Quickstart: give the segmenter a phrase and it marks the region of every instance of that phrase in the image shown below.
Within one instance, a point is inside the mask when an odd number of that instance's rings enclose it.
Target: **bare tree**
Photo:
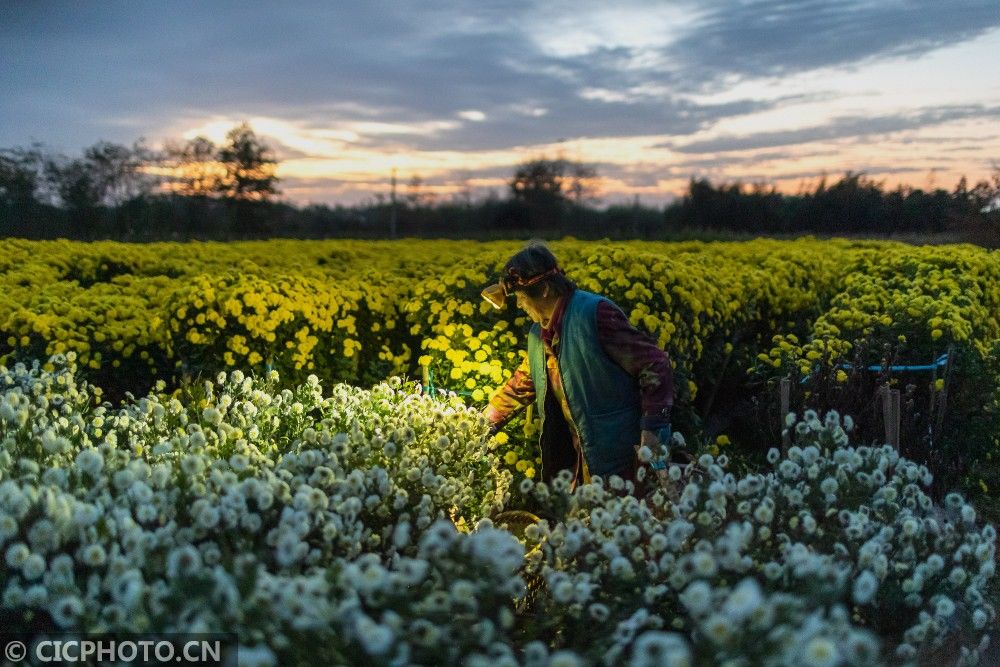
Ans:
[[[100,142],[85,150],[83,158],[84,165],[90,172],[90,177],[100,204],[109,207],[116,207],[130,200],[147,195],[155,184],[155,176],[146,169],[153,163],[152,152],[143,145],[143,140],[139,139],[131,147],[107,142]]]
[[[218,188],[218,182],[225,172],[217,157],[217,148],[213,142],[204,136],[198,136],[182,144],[168,144],[165,148],[165,163],[171,172],[167,184],[167,189],[179,195],[191,197],[207,197],[215,194]]]

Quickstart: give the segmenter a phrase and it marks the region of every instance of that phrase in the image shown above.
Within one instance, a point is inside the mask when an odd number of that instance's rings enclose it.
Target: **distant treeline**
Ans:
[[[184,240],[226,240],[274,237],[309,238],[347,237],[362,238],[417,237],[487,238],[572,235],[581,238],[662,238],[809,234],[913,237],[941,235],[994,247],[1000,246],[1000,171],[970,187],[964,177],[953,190],[900,187],[891,190],[862,174],[848,173],[829,185],[824,177],[813,189],[784,195],[768,184],[716,183],[693,177],[685,194],[663,208],[633,203],[598,207],[595,193],[600,178],[593,167],[560,159],[537,158],[517,166],[505,192],[474,200],[467,194],[444,201],[433,198],[416,176],[399,197],[394,190],[366,203],[349,207],[317,205],[298,207],[277,200],[276,158],[246,124],[234,127],[221,147],[201,137],[154,152],[138,142],[130,147],[101,141],[74,159],[48,153],[43,147],[0,149],[0,235],[30,238],[111,239],[125,241]]]

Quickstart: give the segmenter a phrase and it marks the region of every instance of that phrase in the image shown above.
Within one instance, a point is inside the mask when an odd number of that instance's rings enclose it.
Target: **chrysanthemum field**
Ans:
[[[528,324],[518,311],[492,311],[477,294],[519,244],[429,241],[124,245],[0,240],[0,614],[8,631],[235,632],[241,664],[834,665],[974,663],[987,653],[996,618],[994,483],[1000,397],[1000,255],[977,247],[807,240],[735,243],[587,243],[567,239],[550,245],[579,286],[611,297],[670,353],[679,387],[674,425],[703,470],[673,496],[657,489],[638,499],[615,477],[570,489],[567,480],[537,481],[536,423],[521,418],[493,437],[477,410],[518,364]],[[903,408],[899,447],[886,445],[872,393],[882,386],[901,389]],[[924,364],[944,354],[952,363],[931,374],[896,370],[900,364]],[[791,384],[791,415],[777,410],[777,387],[783,378]],[[514,527],[516,511],[529,510],[544,520]]]

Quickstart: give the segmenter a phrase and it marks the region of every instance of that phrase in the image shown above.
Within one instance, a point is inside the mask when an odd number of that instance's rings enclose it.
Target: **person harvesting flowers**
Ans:
[[[640,445],[656,452],[669,441],[674,389],[670,359],[651,337],[634,328],[620,307],[605,297],[577,288],[559,267],[555,255],[543,244],[534,241],[510,258],[504,266],[498,283],[483,290],[483,297],[500,309],[511,295],[533,323],[529,332],[527,356],[505,385],[495,390],[483,412],[495,432],[521,408],[534,403],[542,420],[540,440],[543,482],[551,480],[564,468],[572,472],[574,484],[587,483],[594,474],[606,479],[614,474],[636,485]]]

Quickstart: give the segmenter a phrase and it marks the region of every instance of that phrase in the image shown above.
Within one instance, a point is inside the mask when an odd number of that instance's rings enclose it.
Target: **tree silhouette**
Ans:
[[[181,145],[169,144],[165,147],[165,160],[172,173],[168,185],[170,191],[185,197],[208,197],[219,191],[218,182],[224,173],[221,165],[218,161],[217,148],[213,142],[204,136],[198,136]]]
[[[28,232],[34,227],[45,227],[45,222],[37,213],[40,206],[39,198],[47,184],[44,172],[44,159],[39,145],[29,149],[19,148],[0,150],[0,218],[3,222],[0,226],[7,233]]]
[[[16,148],[0,150],[0,202],[9,205],[25,205],[34,200],[41,178],[40,169],[41,154],[37,150]]]
[[[141,139],[130,147],[109,142],[99,142],[85,150],[83,158],[84,166],[88,170],[101,205],[108,207],[117,207],[130,200],[146,195],[153,188],[154,178],[144,168],[152,162],[151,152],[144,147]]]
[[[276,175],[277,162],[270,149],[255,133],[247,123],[242,123],[227,132],[226,142],[218,151],[218,160],[224,171],[216,186],[217,190],[230,204],[232,230],[236,235],[247,234],[254,236],[266,235],[271,223],[268,219],[265,206],[278,191],[276,185],[279,179]]]
[[[48,158],[46,162],[45,169],[47,177],[54,185],[54,189],[68,215],[70,227],[77,236],[88,239],[95,237],[100,217],[98,208],[101,202],[102,193],[94,176],[85,159],[68,160],[59,158]]]
[[[570,162],[564,159],[547,159],[543,157],[530,160],[518,165],[509,184],[511,194],[515,202],[523,206],[528,218],[534,226],[547,227],[556,226],[562,221],[569,204],[581,205],[596,202],[596,189],[597,173],[596,169],[578,162]]]
[[[218,160],[225,171],[217,185],[217,191],[226,198],[237,201],[265,202],[278,193],[276,186],[279,179],[276,175],[277,162],[268,146],[261,140],[247,123],[243,123],[228,131],[226,141],[219,151]]]

